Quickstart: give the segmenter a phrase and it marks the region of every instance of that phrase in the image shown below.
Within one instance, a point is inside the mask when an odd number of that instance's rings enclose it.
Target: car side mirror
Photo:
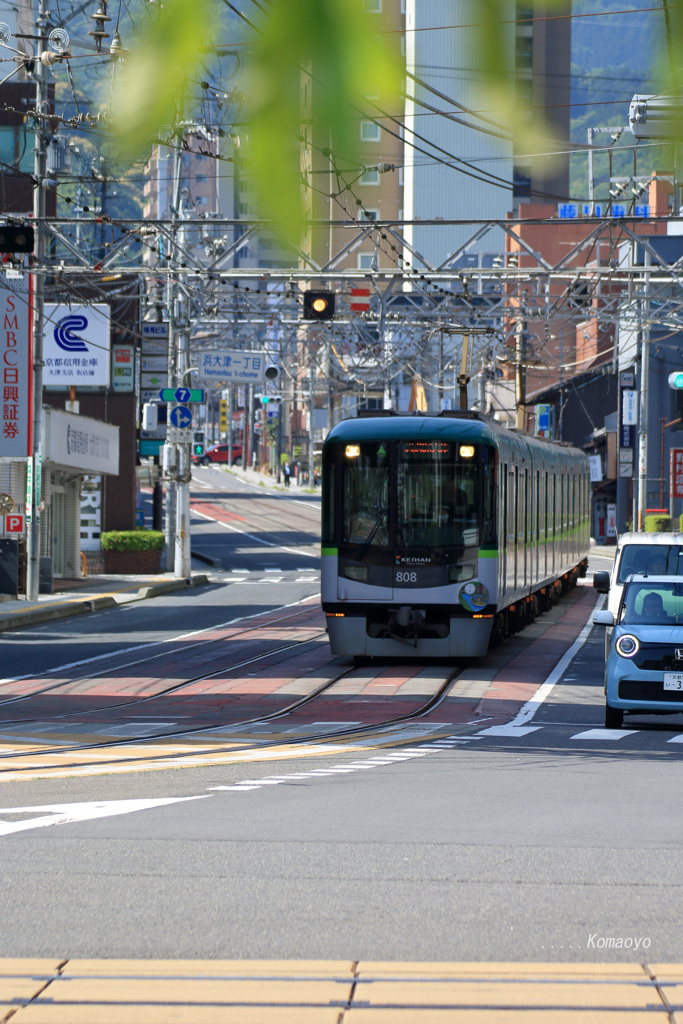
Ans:
[[[604,571],[600,571],[593,574],[593,586],[602,594],[608,594],[610,587],[610,576],[609,572]]]
[[[594,613],[592,621],[594,625],[599,625],[607,627],[614,626],[614,616],[612,612],[607,610],[601,610]]]

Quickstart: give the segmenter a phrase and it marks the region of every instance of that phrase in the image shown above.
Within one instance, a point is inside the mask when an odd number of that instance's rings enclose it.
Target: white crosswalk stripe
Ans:
[[[580,739],[585,740],[614,741],[620,740],[630,735],[633,735],[640,730],[596,728],[572,735],[570,738],[574,740]]]

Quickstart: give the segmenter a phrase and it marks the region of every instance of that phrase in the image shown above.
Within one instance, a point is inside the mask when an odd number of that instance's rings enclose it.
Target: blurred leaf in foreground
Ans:
[[[213,0],[165,0],[163,7],[154,9],[141,46],[129,55],[118,81],[117,100],[115,108],[120,146],[125,153],[138,154],[151,146],[150,140],[174,122],[177,109],[183,109],[188,76],[198,55],[199,49],[206,40],[208,27],[211,23]]]
[[[553,149],[562,140],[553,139],[553,132],[541,111],[530,108],[520,85],[519,68],[515,67],[516,27],[510,20],[515,10],[519,11],[517,25],[523,24],[527,17],[535,21],[571,13],[565,0],[547,0],[542,4],[528,4],[529,16],[521,13],[522,5],[515,5],[506,0],[478,0],[476,8],[479,61],[482,73],[483,90],[487,106],[494,116],[513,135],[516,152],[541,153]]]
[[[401,76],[384,40],[377,35],[378,19],[364,12],[361,0],[274,0],[260,25],[255,52],[249,68],[247,92],[251,109],[249,149],[264,214],[274,218],[289,238],[295,241],[301,233],[302,215],[300,160],[296,139],[301,133],[301,91],[307,77],[314,96],[312,107],[313,126],[317,137],[327,136],[330,150],[348,160],[358,152],[358,110],[368,111],[366,96],[380,96],[388,103],[400,94]]]

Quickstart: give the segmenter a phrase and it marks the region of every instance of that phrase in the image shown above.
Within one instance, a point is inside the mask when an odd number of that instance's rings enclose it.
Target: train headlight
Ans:
[[[461,445],[459,449],[459,453],[462,458],[470,458],[474,457],[475,453],[475,447],[471,445]]]
[[[628,634],[624,634],[617,639],[615,646],[618,654],[626,658],[631,658],[635,656],[639,649],[639,641],[635,636]]]
[[[368,578],[368,566],[345,566],[344,571],[345,577],[358,582],[367,582]]]
[[[360,446],[348,444],[345,448],[345,456],[348,458],[356,458],[360,456]]]
[[[462,565],[453,565],[449,567],[449,582],[461,582],[473,579],[475,575],[475,569],[473,564],[464,564]]]

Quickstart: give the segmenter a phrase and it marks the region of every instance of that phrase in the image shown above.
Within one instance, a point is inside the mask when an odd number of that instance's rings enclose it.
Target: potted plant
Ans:
[[[159,531],[140,529],[126,531],[109,531],[101,534],[101,544],[104,554],[104,571],[108,574],[151,574],[160,572],[161,554],[164,544],[164,534]]]

